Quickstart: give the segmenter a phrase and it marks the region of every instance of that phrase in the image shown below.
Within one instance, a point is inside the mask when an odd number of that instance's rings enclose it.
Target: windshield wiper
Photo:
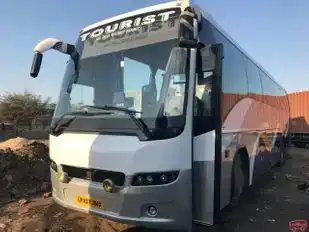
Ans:
[[[78,115],[87,115],[91,116],[105,114],[111,114],[107,112],[95,112],[89,113],[89,112],[85,110],[83,111],[75,111],[66,113],[61,116],[51,127],[51,131],[50,133],[55,136],[57,136],[61,134],[65,128],[67,128],[72,122],[76,117]],[[63,119],[67,116],[74,116],[70,118],[69,118],[66,120]]]
[[[90,107],[88,108],[93,108],[98,109],[110,111],[118,111],[126,113],[137,126],[143,133],[147,138],[148,139],[152,137],[152,135],[148,127],[142,119],[135,116],[136,113],[138,113],[142,114],[142,112],[121,107],[112,106],[106,105],[101,106],[95,105],[97,106],[86,105],[85,108]]]
[[[95,106],[90,105],[86,105],[83,107],[87,108],[91,108],[105,110],[109,111],[110,110],[119,111],[128,113],[132,113],[134,114],[138,113],[142,114],[142,112],[134,110],[131,110],[126,108],[113,106],[107,105],[101,105],[103,106],[97,105],[93,105]]]

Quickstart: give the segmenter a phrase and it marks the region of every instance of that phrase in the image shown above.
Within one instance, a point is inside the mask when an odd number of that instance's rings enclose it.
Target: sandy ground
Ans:
[[[200,229],[197,231],[236,232],[281,232],[290,231],[288,223],[293,220],[309,220],[309,195],[304,191],[298,190],[296,180],[292,181],[287,179],[287,174],[297,176],[303,180],[309,180],[309,151],[293,148],[290,150],[291,158],[287,162],[284,167],[275,169],[273,174],[268,175],[259,183],[253,188],[249,190],[247,194],[237,207],[229,211],[223,213],[223,223],[213,228]],[[65,209],[55,204],[51,198],[44,198],[40,196],[31,198],[25,198],[28,202],[21,207],[17,200],[10,203],[0,202],[0,231],[68,231],[93,231],[114,232],[118,231],[135,232],[146,232],[154,230],[139,228],[134,228],[128,229],[128,226],[115,223],[93,216]]]

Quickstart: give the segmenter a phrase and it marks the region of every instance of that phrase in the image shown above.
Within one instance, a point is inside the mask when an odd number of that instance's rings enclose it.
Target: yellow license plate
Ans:
[[[76,203],[81,206],[88,208],[91,208],[104,209],[103,202],[92,198],[88,196],[84,196],[78,195],[76,197]]]

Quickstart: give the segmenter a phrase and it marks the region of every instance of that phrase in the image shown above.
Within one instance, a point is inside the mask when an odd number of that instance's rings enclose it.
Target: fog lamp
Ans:
[[[63,183],[68,183],[70,180],[69,175],[65,172],[60,171],[60,173],[59,171],[57,175],[59,180],[59,181]]]
[[[114,183],[109,179],[107,179],[103,181],[103,187],[104,191],[109,193],[113,192],[114,187]]]
[[[153,217],[157,215],[157,208],[154,206],[152,205],[147,208],[147,212],[148,216],[149,216]]]

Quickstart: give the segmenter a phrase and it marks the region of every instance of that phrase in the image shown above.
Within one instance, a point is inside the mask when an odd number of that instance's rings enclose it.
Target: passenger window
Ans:
[[[223,68],[222,89],[224,93],[228,93],[239,94],[243,96],[246,96],[248,92],[247,79],[246,75],[247,61],[246,57],[235,47],[228,41],[225,41],[224,54]]]
[[[282,132],[285,131],[286,126],[285,123],[288,119],[288,113],[287,113],[289,110],[286,96],[285,95],[285,91],[273,80],[264,72],[260,70],[260,74],[262,77],[263,93],[264,91],[263,101],[265,106],[268,110],[266,115],[269,126],[267,127],[273,129],[278,129]],[[277,119],[280,118],[280,120],[274,120]]]
[[[277,90],[277,86],[274,81],[265,74],[265,72],[261,71],[260,72],[260,76],[262,80],[263,91],[264,95],[272,96],[276,95]]]
[[[259,72],[257,66],[250,61],[249,60],[247,69],[248,85],[248,89],[249,93],[257,94],[261,95],[263,94],[262,87],[261,79],[259,75]]]

